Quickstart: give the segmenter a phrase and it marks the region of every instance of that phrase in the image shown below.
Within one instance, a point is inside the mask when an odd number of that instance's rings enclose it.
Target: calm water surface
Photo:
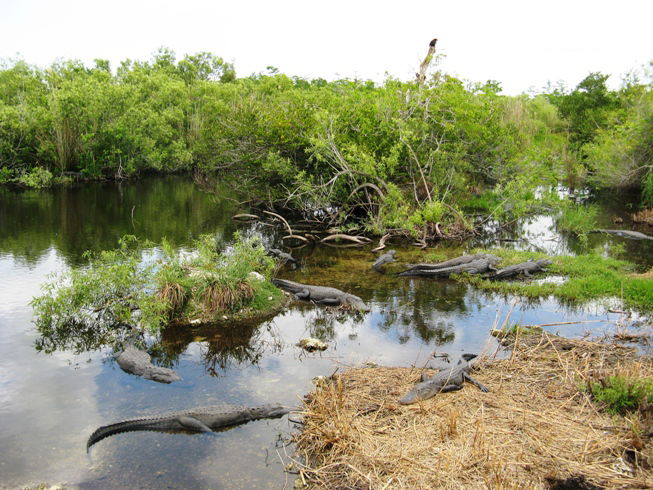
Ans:
[[[32,323],[31,301],[49,274],[84,263],[82,251],[114,248],[119,237],[130,233],[156,242],[165,237],[180,248],[202,233],[215,233],[226,244],[237,229],[230,216],[239,210],[225,194],[221,199],[201,192],[187,179],[175,177],[148,179],[126,184],[93,184],[41,192],[0,189],[0,487],[28,487],[44,482],[84,488],[273,488],[292,487],[293,475],[286,477],[282,469],[293,449],[285,444],[295,428],[287,418],[254,422],[216,434],[191,435],[138,432],[118,435],[99,442],[88,455],[85,446],[88,436],[99,426],[125,418],[205,405],[225,403],[255,405],[274,401],[295,406],[312,385],[312,377],[330,374],[338,367],[369,362],[385,365],[425,365],[434,351],[458,353],[496,347],[487,334],[497,315],[507,313],[511,300],[479,292],[451,281],[407,280],[370,271],[373,254],[362,249],[305,248],[294,253],[304,264],[298,271],[281,270],[282,277],[334,286],[357,294],[373,306],[370,314],[354,315],[298,304],[260,324],[196,329],[167,329],[152,351],[158,363],[173,367],[184,380],[167,386],[124,373],[115,365],[109,345],[77,353],[62,346],[49,355],[34,349],[39,336]],[[572,310],[550,299],[530,304],[517,304],[512,314],[513,321],[535,324],[582,320],[616,320],[601,304]],[[580,245],[556,233],[551,218],[539,217],[519,224],[504,237],[527,239],[502,245],[540,249],[553,253],[574,253]],[[306,354],[293,344],[307,335],[328,340],[330,348],[322,354]],[[596,334],[611,329],[610,322],[550,328],[566,335],[580,335],[591,329]],[[620,240],[627,252],[642,264],[650,264],[653,250],[647,245]],[[269,228],[241,227],[244,233],[262,233],[268,245],[276,242]],[[414,248],[397,248],[400,263],[419,259]],[[591,236],[592,246],[610,248],[614,238]],[[472,245],[498,246],[497,235]],[[619,210],[607,207],[605,219]]]

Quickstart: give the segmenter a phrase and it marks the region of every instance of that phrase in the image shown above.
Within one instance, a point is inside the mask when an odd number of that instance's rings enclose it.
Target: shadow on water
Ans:
[[[64,482],[86,488],[210,487],[215,488],[280,488],[287,482],[283,469],[284,441],[294,428],[287,418],[257,421],[217,434],[187,436],[155,433],[124,433],[100,442],[86,456],[85,441],[96,427],[127,418],[222,403],[253,405],[274,402],[295,406],[312,385],[314,376],[331,374],[336,367],[371,362],[383,365],[423,366],[433,362],[432,352],[477,352],[485,346],[497,347],[488,332],[498,313],[504,317],[513,298],[485,293],[455,281],[395,277],[406,264],[424,261],[426,256],[452,257],[477,246],[540,247],[547,253],[568,253],[601,246],[609,250],[614,237],[592,236],[584,244],[557,232],[552,218],[543,215],[522,221],[498,236],[485,236],[463,245],[443,245],[427,251],[397,246],[397,262],[388,264],[384,275],[370,269],[376,255],[367,248],[306,247],[292,252],[302,265],[295,270],[284,266],[278,276],[300,282],[335,287],[361,297],[372,309],[364,314],[294,302],[278,315],[263,321],[198,327],[170,326],[161,335],[147,338],[147,348],[155,364],[174,368],[183,380],[165,386],[122,372],[111,356],[126,332],[73,328],[57,337],[38,337],[32,328],[29,302],[49,273],[83,263],[82,251],[115,248],[119,237],[128,233],[157,242],[164,237],[180,248],[202,233],[216,233],[218,243],[227,244],[238,227],[244,235],[263,234],[265,244],[281,246],[273,229],[260,224],[236,225],[230,218],[236,211],[232,201],[205,195],[186,179],[171,176],[121,184],[95,184],[37,192],[0,189],[0,273],[4,279],[0,284],[0,405],[0,444],[4,449],[0,456],[0,484],[12,487]],[[600,304],[579,308],[544,298],[515,306],[512,318],[516,323],[535,324],[582,320],[606,321],[590,325],[595,334],[615,321]],[[295,345],[303,337],[317,337],[330,345],[324,353],[308,354]],[[621,249],[646,263],[647,244],[625,242]],[[586,324],[549,328],[564,335],[581,335],[590,329]],[[610,208],[602,216],[602,227],[616,211]]]

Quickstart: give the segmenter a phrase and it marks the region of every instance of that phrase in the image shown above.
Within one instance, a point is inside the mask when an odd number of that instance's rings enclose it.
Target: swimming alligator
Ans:
[[[379,256],[373,264],[372,267],[375,271],[383,273],[383,270],[380,268],[387,263],[395,261],[395,257],[396,251],[394,250],[389,250],[388,252]]]
[[[146,417],[130,419],[100,427],[90,436],[87,442],[87,450],[96,443],[105,438],[119,433],[137,431],[181,432],[194,433],[211,432],[224,427],[232,426],[263,418],[277,418],[289,413],[292,409],[278,405],[265,405],[254,407],[221,405],[215,406],[201,407],[180,411]]]
[[[464,381],[468,381],[476,386],[483,392],[489,392],[489,388],[472,378],[468,373],[471,367],[469,361],[477,357],[477,354],[463,354],[457,365],[448,368],[439,372],[429,379],[427,374],[422,374],[421,382],[416,384],[413,388],[400,399],[398,403],[406,405],[414,403],[428,399],[439,393],[459,390],[462,389]]]
[[[448,277],[452,274],[466,273],[473,274],[479,274],[496,270],[494,266],[502,259],[490,254],[480,254],[473,260],[464,262],[456,265],[445,267],[440,267],[441,264],[418,264],[405,271],[397,275],[403,277],[410,276],[433,277]],[[463,257],[446,262],[460,261]]]
[[[493,274],[489,276],[489,279],[495,280],[496,279],[502,279],[520,275],[522,274],[528,277],[533,273],[546,270],[546,266],[551,265],[552,261],[548,259],[540,259],[536,260],[532,260],[514,265],[503,268],[497,271]]]
[[[329,287],[300,284],[292,281],[280,279],[272,279],[273,284],[284,290],[294,294],[298,299],[311,301],[317,304],[329,306],[348,305],[355,309],[362,311],[370,311],[369,306],[359,297],[339,290],[335,288]]]
[[[603,233],[610,234],[626,238],[637,240],[653,240],[653,236],[650,236],[640,232],[628,230],[618,230],[600,229],[591,231],[594,233]]]
[[[298,267],[298,262],[291,254],[284,252],[279,249],[273,248],[268,249],[268,255],[272,256],[276,258],[281,261],[289,262],[293,267]]]
[[[127,340],[126,346],[123,352],[116,356],[116,360],[121,369],[125,372],[143,377],[143,378],[163,383],[171,383],[182,379],[172,370],[167,368],[156,366],[151,363],[151,357],[147,352],[137,349],[131,340]]]

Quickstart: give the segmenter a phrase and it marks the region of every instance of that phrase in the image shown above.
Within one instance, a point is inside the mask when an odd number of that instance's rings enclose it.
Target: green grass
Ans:
[[[562,210],[556,224],[559,231],[567,231],[583,237],[589,232],[597,228],[597,218],[599,211],[599,207],[595,205],[579,206],[581,205],[566,205]]]
[[[610,413],[623,415],[629,412],[637,410],[645,403],[653,403],[653,380],[644,378],[634,378],[622,376],[611,376],[606,378],[589,384],[585,386],[585,391],[589,392],[594,400],[604,405],[606,410]]]
[[[614,297],[622,298],[626,306],[648,311],[653,309],[653,279],[630,276],[635,267],[629,262],[605,257],[597,254],[587,254],[578,256],[560,256],[551,258],[553,264],[549,266],[547,275],[563,276],[566,280],[563,284],[547,283],[539,283],[535,281],[492,281],[476,276],[468,276],[460,279],[466,281],[481,289],[528,298],[555,297],[563,302],[580,304],[591,300]],[[544,258],[543,254],[510,250],[497,249],[484,251],[502,257],[501,268],[531,259]]]

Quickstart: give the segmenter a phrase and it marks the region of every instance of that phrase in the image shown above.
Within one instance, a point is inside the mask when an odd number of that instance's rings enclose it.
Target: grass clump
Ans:
[[[613,414],[625,415],[627,412],[636,411],[648,404],[653,403],[653,379],[637,378],[619,375],[613,375],[587,384],[587,390],[595,401],[604,405],[607,412]]]
[[[565,231],[573,233],[583,238],[589,232],[597,228],[597,219],[599,212],[599,206],[592,204],[583,206],[574,204],[568,204],[563,207],[557,221],[557,225],[558,231]]]

